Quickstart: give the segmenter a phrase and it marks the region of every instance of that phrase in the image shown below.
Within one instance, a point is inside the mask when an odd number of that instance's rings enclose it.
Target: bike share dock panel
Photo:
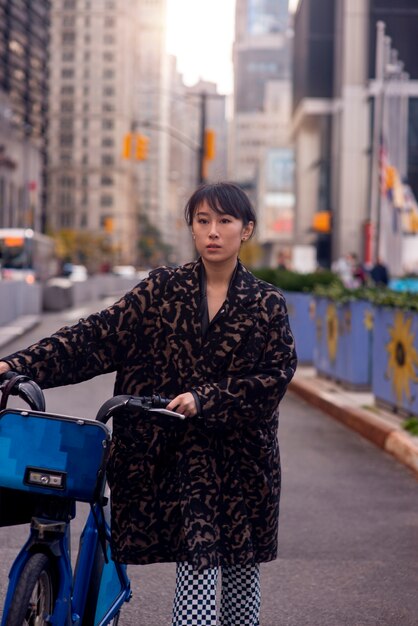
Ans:
[[[6,409],[0,413],[0,487],[4,487],[34,493],[65,497],[80,501],[90,502],[95,499],[103,481],[104,468],[110,437],[108,427],[93,420],[82,420],[65,416],[27,411],[12,410]]]

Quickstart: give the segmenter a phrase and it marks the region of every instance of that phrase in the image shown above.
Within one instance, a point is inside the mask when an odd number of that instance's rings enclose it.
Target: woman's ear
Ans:
[[[246,225],[244,226],[242,234],[242,240],[244,241],[248,240],[251,236],[253,232],[254,228],[254,223],[255,222],[251,221]]]

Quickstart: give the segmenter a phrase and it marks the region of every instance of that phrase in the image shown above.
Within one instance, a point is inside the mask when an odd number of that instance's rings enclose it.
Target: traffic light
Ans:
[[[136,136],[136,143],[135,156],[136,160],[146,160],[148,157],[148,149],[149,139],[146,135],[138,134]]]
[[[126,133],[123,140],[122,154],[122,158],[126,159],[130,159],[131,158],[132,148],[132,133]]]
[[[214,129],[205,129],[204,150],[204,158],[207,160],[212,160],[215,158],[216,148],[216,135]]]
[[[330,211],[319,211],[314,214],[312,227],[315,232],[320,233],[325,233],[327,234],[331,232],[331,215]]]

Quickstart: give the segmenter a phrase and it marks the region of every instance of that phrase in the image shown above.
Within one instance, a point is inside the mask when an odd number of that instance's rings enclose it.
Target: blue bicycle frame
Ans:
[[[101,548],[97,522],[103,515],[99,505],[94,504],[81,535],[79,554],[73,583],[73,576],[70,554],[69,523],[33,519],[30,536],[13,563],[9,576],[10,580],[3,613],[2,626],[4,626],[15,588],[25,566],[34,552],[41,551],[51,555],[58,568],[59,585],[52,615],[45,618],[52,626],[75,625],[81,624],[85,609],[88,589],[93,567],[93,557]],[[99,585],[99,593],[94,616],[94,626],[105,626],[119,611],[124,602],[128,601],[131,596],[130,582],[127,576],[126,566],[115,562],[110,559],[108,550]],[[103,518],[103,529],[106,534],[106,539],[110,542],[110,530]]]

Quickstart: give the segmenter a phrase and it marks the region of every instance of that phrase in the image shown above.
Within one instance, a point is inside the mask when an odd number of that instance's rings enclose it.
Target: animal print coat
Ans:
[[[202,338],[200,316],[199,261],[181,267],[158,269],[112,306],[54,334],[34,345],[5,359],[12,368],[26,373],[45,387],[76,383],[116,369],[115,393],[146,395],[156,393],[170,397],[189,390],[196,391],[201,407],[201,416],[182,420],[160,416],[137,419],[124,414],[115,424],[108,473],[112,494],[112,528],[115,558],[126,563],[189,561],[196,569],[225,564],[246,564],[271,560],[276,557],[281,472],[277,437],[278,417],[276,409],[296,368],[294,342],[289,327],[284,298],[277,289],[257,279],[239,263],[221,312]]]

